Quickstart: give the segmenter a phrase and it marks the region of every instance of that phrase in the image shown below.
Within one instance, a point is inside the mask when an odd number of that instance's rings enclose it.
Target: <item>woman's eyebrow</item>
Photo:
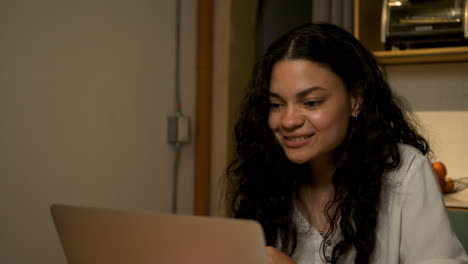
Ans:
[[[278,94],[273,92],[269,92],[269,96],[272,97],[279,99],[281,99],[281,96]]]
[[[326,89],[320,86],[314,86],[301,91],[296,94],[296,98],[302,98],[315,91],[320,90],[325,91]],[[283,98],[277,93],[269,91],[269,96],[274,98],[281,99]]]
[[[310,93],[318,90],[326,90],[326,89],[320,86],[315,86],[311,87],[299,92],[300,93],[297,93],[296,97],[298,98],[302,98],[306,96]]]

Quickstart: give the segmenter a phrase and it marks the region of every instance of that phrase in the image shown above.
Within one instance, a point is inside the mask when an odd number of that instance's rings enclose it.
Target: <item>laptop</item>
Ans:
[[[268,260],[266,255],[264,235],[261,227],[256,221],[200,216],[164,214],[159,213],[132,211],[53,204],[50,209],[68,264],[153,264],[157,263],[180,264],[192,263],[197,264],[267,264]]]

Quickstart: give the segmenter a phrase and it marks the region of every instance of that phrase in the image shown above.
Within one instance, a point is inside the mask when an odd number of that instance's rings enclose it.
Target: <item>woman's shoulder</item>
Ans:
[[[408,180],[408,177],[416,172],[423,170],[430,164],[428,158],[418,149],[413,146],[406,144],[398,143],[398,148],[400,156],[400,161],[397,167],[386,172],[386,179],[394,183],[401,183]]]
[[[398,146],[400,157],[400,163],[398,167],[399,168],[401,169],[410,167],[411,165],[418,164],[426,162],[428,162],[428,158],[418,149],[413,146],[407,144],[399,143]]]
[[[418,149],[411,145],[400,143],[398,145],[399,152],[402,158],[418,157],[425,158],[425,155]]]
[[[393,203],[403,204],[405,200],[414,195],[432,195],[425,192],[427,190],[433,190],[436,192],[429,192],[439,195],[436,188],[438,187],[437,180],[433,172],[428,158],[420,151],[416,148],[412,146],[404,144],[399,144],[400,162],[397,167],[386,172],[384,177],[383,186],[384,191],[383,195],[387,197],[383,200],[393,200]]]

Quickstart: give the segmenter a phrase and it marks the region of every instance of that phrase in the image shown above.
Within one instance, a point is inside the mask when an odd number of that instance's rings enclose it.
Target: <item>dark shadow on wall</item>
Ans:
[[[259,0],[257,12],[256,37],[256,56],[257,58],[263,54],[270,43],[280,36],[296,26],[312,21],[312,0],[290,0],[286,1],[282,0]]]

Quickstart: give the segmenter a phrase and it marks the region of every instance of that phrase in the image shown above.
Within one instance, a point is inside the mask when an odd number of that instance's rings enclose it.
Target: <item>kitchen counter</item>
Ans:
[[[446,206],[447,207],[464,208],[468,208],[468,188],[463,189],[457,192],[444,194],[444,199]]]

